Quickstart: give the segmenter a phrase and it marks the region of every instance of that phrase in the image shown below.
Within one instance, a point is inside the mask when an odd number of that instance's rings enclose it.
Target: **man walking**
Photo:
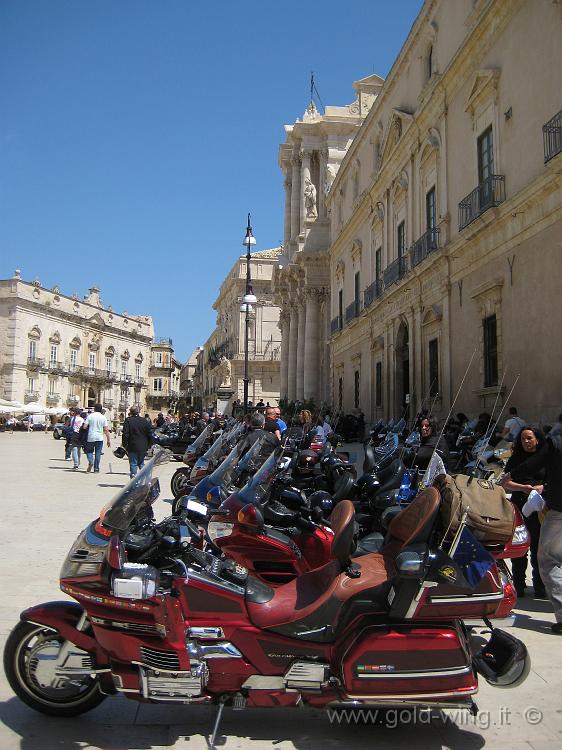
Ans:
[[[129,416],[125,419],[122,436],[122,445],[127,451],[129,460],[130,472],[130,478],[134,477],[139,469],[143,468],[146,453],[152,442],[152,434],[150,425],[148,421],[140,416],[138,407],[132,405],[129,410]]]
[[[99,473],[101,457],[103,445],[103,438],[105,434],[108,449],[110,446],[110,433],[107,419],[102,412],[102,407],[99,403],[95,405],[93,413],[89,413],[84,424],[88,429],[86,452],[88,460],[88,464],[87,471],[90,472],[93,468],[95,473]]]
[[[70,443],[71,447],[71,454],[73,462],[73,470],[77,471],[80,465],[82,442],[81,434],[80,434],[82,425],[84,424],[84,420],[80,413],[80,409],[74,409],[70,412],[72,416],[70,424],[70,427],[72,431]]]

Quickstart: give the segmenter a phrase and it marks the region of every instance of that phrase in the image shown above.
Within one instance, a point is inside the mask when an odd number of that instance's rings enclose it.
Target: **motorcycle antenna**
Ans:
[[[470,475],[471,479],[473,478],[474,472],[478,466],[485,449],[491,436],[491,428],[494,419],[494,415],[502,388],[505,376],[509,368],[506,366],[501,379],[499,387],[497,391],[496,397],[485,432],[483,436],[483,446],[476,458],[475,465]]]
[[[485,440],[481,449],[476,459],[475,464],[469,476],[468,484],[470,484],[474,478],[476,470],[487,445],[490,435],[487,440]],[[499,420],[505,409],[506,404],[508,403],[520,377],[520,373],[517,373],[515,380],[509,393],[498,415],[496,422]],[[503,376],[502,378],[496,399],[497,403],[503,382]],[[485,434],[485,438],[488,434],[488,431],[492,423],[492,416],[491,417]],[[495,404],[492,414],[495,409]]]
[[[449,420],[459,395],[462,389],[476,353],[478,347],[476,346],[474,349],[464,374],[456,393],[448,413],[444,421],[429,462],[428,467],[431,462],[437,450],[437,447],[444,433],[445,427]]]

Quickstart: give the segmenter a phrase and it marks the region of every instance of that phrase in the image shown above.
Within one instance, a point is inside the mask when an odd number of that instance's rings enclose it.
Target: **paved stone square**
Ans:
[[[330,724],[325,713],[306,709],[225,711],[217,745],[232,750],[240,748],[314,750],[414,747],[418,750],[476,750],[485,746],[515,750],[552,750],[562,745],[562,638],[550,634],[549,626],[554,620],[549,603],[526,598],[520,604],[514,632],[526,642],[532,657],[532,671],[524,686],[515,690],[495,690],[484,684],[476,699],[482,712],[475,720],[463,715],[436,718],[430,723],[423,717],[414,725],[406,716],[388,717],[387,726]],[[98,514],[99,509],[128,479],[128,465],[105,450],[100,474],[86,474],[84,459],[81,472],[70,471],[71,462],[64,462],[64,442],[53,440],[51,434],[0,433],[1,510],[0,559],[2,574],[2,598],[0,602],[0,637],[3,644],[23,608],[48,600],[65,598],[58,588],[58,572],[67,552],[79,531]],[[0,749],[5,750],[37,750],[93,748],[112,750],[174,747],[195,750],[206,748],[215,709],[207,707],[171,706],[141,704],[121,698],[109,698],[93,711],[75,719],[59,720],[31,711],[14,696],[2,673],[0,677]],[[159,519],[170,509],[168,480],[178,464],[166,465],[161,496],[155,507]]]

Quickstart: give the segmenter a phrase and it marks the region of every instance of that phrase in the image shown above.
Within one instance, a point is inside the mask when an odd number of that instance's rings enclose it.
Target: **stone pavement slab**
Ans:
[[[524,640],[532,656],[532,671],[525,684],[515,690],[497,690],[482,682],[477,701],[481,711],[474,719],[463,713],[446,712],[415,720],[407,714],[386,717],[386,725],[357,722],[330,723],[326,713],[307,709],[225,711],[217,746],[230,750],[331,750],[337,748],[393,750],[412,747],[418,750],[477,750],[486,746],[503,750],[553,750],[562,746],[562,638],[550,634],[549,626],[554,620],[549,603],[526,598],[519,601],[515,633]],[[98,514],[100,508],[128,479],[127,464],[105,451],[100,474],[86,474],[84,461],[82,471],[72,472],[63,456],[63,443],[41,433],[0,434],[0,569],[2,573],[0,608],[0,643],[1,647],[23,608],[48,600],[68,598],[58,589],[58,575],[62,562],[77,534]],[[25,706],[13,694],[1,672],[0,679],[0,750],[78,750],[96,748],[107,750],[155,750],[174,747],[183,750],[206,750],[215,710],[211,707],[139,704],[121,697],[109,698],[91,712],[74,719],[59,720],[38,714]],[[154,506],[158,518],[169,514],[169,479],[178,465],[173,463],[166,465],[161,497]],[[353,460],[361,464],[361,446],[352,444]]]

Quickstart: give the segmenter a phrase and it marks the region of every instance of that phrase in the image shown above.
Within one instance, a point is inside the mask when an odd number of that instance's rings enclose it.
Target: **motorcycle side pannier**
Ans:
[[[512,504],[508,499],[503,488],[490,481],[461,474],[439,476],[434,484],[441,493],[442,502],[441,507],[442,521],[445,529],[449,529],[449,536],[455,535],[464,513],[468,508],[467,524],[479,540],[485,543],[507,543],[513,536],[516,518]]]

